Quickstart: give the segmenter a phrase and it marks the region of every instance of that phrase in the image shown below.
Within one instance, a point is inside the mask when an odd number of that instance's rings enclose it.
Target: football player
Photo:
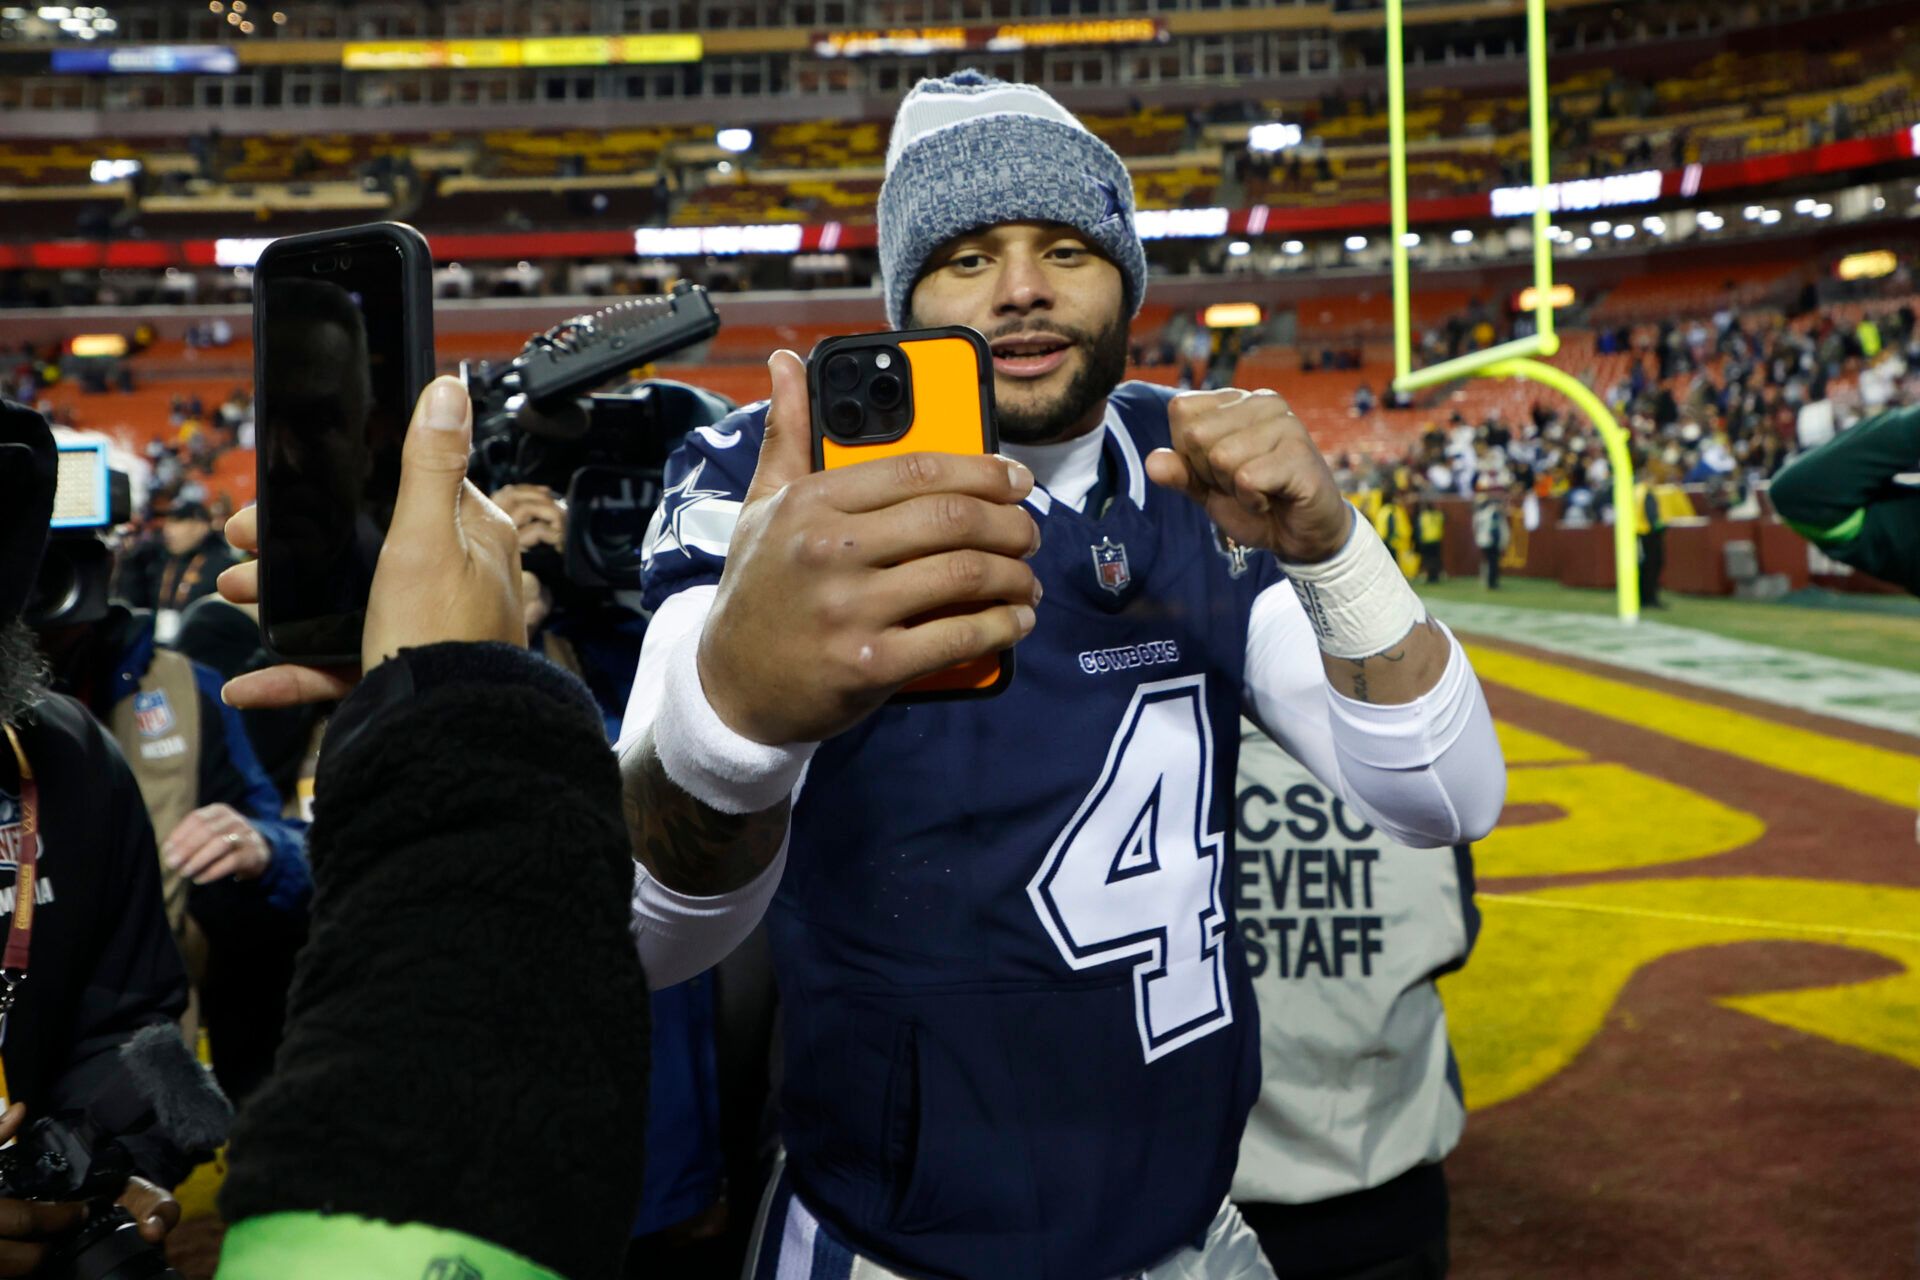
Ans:
[[[788,351],[771,359],[773,397],[687,439],[648,537],[646,603],[654,611],[623,732],[622,769],[644,866],[634,900],[643,940],[672,933],[659,922],[766,916],[784,1011],[783,1172],[770,1194],[756,1275],[1089,1279],[1270,1276],[1253,1236],[1226,1200],[1244,1122],[1260,1081],[1259,1024],[1224,882],[1242,707],[1358,814],[1409,846],[1443,847],[1485,836],[1503,804],[1505,769],[1481,691],[1462,648],[1423,608],[1373,530],[1355,517],[1306,431],[1278,394],[1229,390],[1184,394],[1123,380],[1128,328],[1148,285],[1127,170],[1112,150],[1041,90],[968,72],[918,85],[899,108],[878,213],[888,320],[899,328],[968,324],[990,342],[1002,457],[915,455],[811,474],[805,367]],[[992,700],[887,704],[912,679],[1017,645],[1012,687]]]

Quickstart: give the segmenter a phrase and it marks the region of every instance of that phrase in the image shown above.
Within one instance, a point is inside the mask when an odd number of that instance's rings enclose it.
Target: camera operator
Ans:
[[[10,880],[0,897],[8,918],[4,966],[9,1008],[0,1019],[0,1093],[14,1104],[0,1120],[0,1143],[15,1138],[25,1120],[83,1108],[121,1084],[121,1048],[144,1028],[176,1019],[188,1003],[184,970],[164,915],[153,832],[136,780],[113,740],[77,701],[48,690],[46,667],[21,616],[36,580],[53,507],[57,449],[44,419],[24,407],[0,401],[0,719],[8,743],[0,751],[0,869]],[[136,1173],[119,1198],[150,1245],[160,1243],[178,1218],[179,1208],[165,1190],[186,1175],[194,1160],[164,1135],[152,1129],[123,1141]],[[41,1265],[51,1245],[80,1225],[85,1206],[0,1198],[0,1275],[26,1275]]]
[[[195,1002],[186,1025],[190,1038],[204,1019],[217,1073],[230,1095],[243,1097],[270,1067],[277,1021],[271,1005],[249,997],[229,979],[248,971],[250,940],[262,919],[299,928],[312,890],[305,855],[305,823],[284,817],[279,792],[258,763],[238,711],[220,701],[221,677],[212,669],[158,644],[156,616],[84,592],[82,605],[35,621],[41,650],[51,664],[56,688],[73,695],[109,730],[132,767],[160,843],[162,890],[170,926],[186,960]]]
[[[569,515],[565,500],[544,484],[518,483],[504,486],[490,496],[514,523],[522,559],[521,580],[530,648],[583,679],[602,711],[610,740],[617,738],[645,630],[644,619],[603,592],[579,588],[567,579],[564,561]]]

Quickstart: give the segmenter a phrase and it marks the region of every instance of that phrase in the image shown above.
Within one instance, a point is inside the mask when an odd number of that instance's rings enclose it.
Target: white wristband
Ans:
[[[1323,652],[1336,658],[1357,659],[1377,655],[1404,639],[1427,615],[1424,604],[1408,583],[1391,553],[1375,531],[1355,514],[1351,535],[1340,551],[1326,561],[1310,564],[1281,563],[1312,625]]]
[[[699,675],[697,657],[700,632],[696,628],[678,642],[667,660],[663,698],[652,726],[654,748],[668,779],[706,805],[723,813],[742,814],[765,811],[791,795],[818,744],[765,745],[740,735],[723,722],[707,700]]]

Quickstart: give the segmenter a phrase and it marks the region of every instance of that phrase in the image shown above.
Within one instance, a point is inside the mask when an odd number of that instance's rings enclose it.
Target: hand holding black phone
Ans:
[[[416,400],[433,375],[432,260],[425,238],[403,223],[381,223],[276,240],[261,254],[253,277],[260,542],[260,618],[268,649],[280,658],[313,665],[358,664],[368,594],[397,493],[402,445]]]

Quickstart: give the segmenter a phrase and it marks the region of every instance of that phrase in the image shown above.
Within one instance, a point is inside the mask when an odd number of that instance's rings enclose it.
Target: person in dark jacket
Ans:
[[[255,758],[240,712],[220,700],[221,677],[214,670],[155,644],[153,617],[112,604],[103,618],[42,630],[41,646],[53,664],[57,688],[73,694],[113,733],[133,768],[161,843],[163,895],[198,998],[197,1013],[207,1026],[216,1074],[229,1096],[239,1102],[265,1077],[277,1046],[292,955],[304,938],[305,914],[312,891],[305,850],[305,823],[284,817],[280,795]]]
[[[46,668],[20,615],[36,577],[52,509],[56,450],[45,420],[26,408],[0,400],[0,727],[0,908],[10,944],[24,934],[24,957],[9,951],[7,968],[25,968],[0,1027],[0,1108],[0,1141],[13,1137],[23,1120],[82,1107],[115,1085],[121,1048],[141,1029],[177,1019],[188,1002],[184,969],[163,912],[154,836],[136,781],[112,739],[78,702],[48,690]],[[165,1191],[187,1175],[194,1158],[151,1133],[125,1141],[138,1174],[123,1197],[148,1242],[159,1243],[178,1219],[179,1208]],[[38,1266],[48,1242],[79,1225],[84,1207],[0,1199],[0,1272],[25,1275]],[[18,900],[24,883],[32,884],[30,910]]]
[[[161,528],[167,556],[158,564],[154,603],[163,641],[172,641],[181,613],[195,600],[214,593],[219,574],[234,563],[234,557],[224,538],[213,529],[208,509],[197,501],[178,502],[168,511]]]

